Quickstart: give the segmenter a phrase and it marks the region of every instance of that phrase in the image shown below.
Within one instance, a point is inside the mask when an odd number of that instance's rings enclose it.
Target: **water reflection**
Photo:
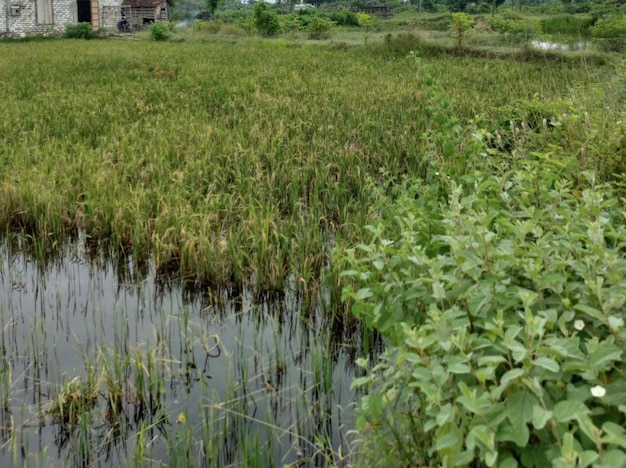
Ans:
[[[531,46],[536,49],[546,51],[579,51],[588,49],[590,47],[590,43],[587,41],[578,40],[565,43],[561,43],[545,41],[533,40],[531,42]]]
[[[0,466],[29,464],[87,466],[121,466],[148,460],[165,465],[180,458],[206,466],[239,464],[253,456],[261,465],[320,464],[327,456],[338,462],[338,450],[347,451],[347,432],[355,425],[352,404],[356,397],[349,387],[356,370],[351,363],[362,339],[353,322],[342,315],[324,314],[320,305],[305,313],[299,295],[286,292],[280,301],[260,301],[247,289],[210,291],[194,296],[181,287],[169,286],[166,291],[155,281],[153,265],[118,267],[107,261],[94,262],[85,246],[77,242],[46,266],[8,248],[1,249],[0,286],[1,347],[0,376]],[[89,416],[68,420],[68,413],[58,409],[80,404],[83,393],[93,390],[93,405],[80,407]]]

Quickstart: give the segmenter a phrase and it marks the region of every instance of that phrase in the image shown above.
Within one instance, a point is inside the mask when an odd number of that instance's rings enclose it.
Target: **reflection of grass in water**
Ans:
[[[109,460],[128,461],[138,466],[158,459],[170,465],[206,464],[213,466],[245,462],[253,466],[270,466],[282,452],[285,461],[296,463],[330,462],[339,458],[328,431],[331,412],[324,409],[328,403],[318,404],[313,400],[324,398],[330,401],[333,388],[320,385],[319,380],[332,382],[332,358],[325,353],[328,338],[318,335],[306,345],[305,355],[296,369],[285,354],[284,344],[295,337],[292,333],[281,334],[281,327],[297,332],[280,314],[274,317],[253,309],[248,314],[258,313],[254,334],[248,337],[240,336],[238,345],[229,354],[216,333],[186,309],[175,315],[159,312],[153,322],[154,339],[146,343],[132,344],[125,322],[125,313],[116,308],[111,326],[114,346],[99,346],[96,350],[82,351],[84,368],[74,369],[72,378],[63,373],[58,382],[47,382],[47,388],[55,390],[42,395],[41,424],[55,428],[55,442],[64,458],[76,465],[85,466]],[[218,357],[222,353],[230,355],[226,394],[220,396],[209,377],[206,356]],[[28,356],[45,354],[45,338],[31,342],[41,344],[41,348],[31,348]],[[173,402],[189,392],[199,395],[180,407]],[[45,465],[46,453],[30,451],[24,438],[29,459],[41,458]],[[301,377],[282,380],[291,372]],[[311,364],[325,358],[329,364]],[[15,444],[20,439],[18,434],[10,443]],[[292,418],[283,417],[287,409]],[[21,459],[16,451],[15,463]]]

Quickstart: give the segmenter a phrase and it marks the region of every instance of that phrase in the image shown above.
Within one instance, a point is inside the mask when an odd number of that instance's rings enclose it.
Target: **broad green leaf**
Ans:
[[[473,427],[468,438],[471,436],[475,442],[478,442],[479,446],[486,450],[490,450],[494,448],[494,436],[493,432],[487,426],[481,425]]]
[[[457,402],[462,405],[465,409],[471,413],[477,414],[481,414],[482,410],[482,406],[474,399],[465,396],[461,396],[457,398]]]
[[[385,265],[385,263],[382,259],[378,259],[373,261],[373,264],[376,269],[380,271],[384,269]]]
[[[498,465],[499,468],[516,468],[518,467],[518,463],[512,456],[508,455],[504,455],[503,458]]]
[[[546,357],[538,357],[534,362],[535,365],[555,373],[559,372],[560,368],[559,364],[554,360],[550,358]]]
[[[565,422],[576,419],[580,415],[584,415],[589,413],[590,411],[585,405],[584,403],[578,400],[566,400],[558,403],[554,406],[553,410],[553,414],[556,421],[561,422]]]
[[[626,430],[622,427],[612,422],[607,422],[602,425],[602,428],[606,435],[603,440],[606,443],[614,444],[626,448]]]
[[[497,433],[498,441],[511,441],[515,443],[518,447],[526,447],[528,444],[530,436],[530,432],[527,424],[505,424]]]
[[[352,381],[350,388],[352,390],[361,387],[370,383],[374,381],[375,380],[375,376],[367,376],[363,377],[355,378]]]
[[[600,429],[595,426],[592,421],[590,417],[585,414],[579,414],[576,418],[577,422],[578,420],[579,427],[582,431],[584,433],[597,445],[601,443],[601,433]]]
[[[454,431],[450,430],[443,435],[438,437],[436,441],[435,448],[436,451],[441,451],[448,448],[455,446],[459,442],[459,438],[458,434]]]
[[[562,446],[561,451],[563,458],[568,459],[574,459],[575,455],[574,440],[574,436],[570,431],[564,434]]]
[[[355,296],[355,300],[360,301],[362,301],[369,298],[373,296],[373,294],[370,288],[361,288],[356,292]]]
[[[535,428],[539,430],[543,429],[547,423],[553,415],[552,411],[545,410],[542,406],[538,405],[533,406],[532,419],[532,423]]]
[[[518,289],[518,295],[521,300],[523,304],[526,308],[530,308],[536,301],[538,297],[537,293],[533,291],[521,288]]]
[[[528,351],[526,347],[521,343],[516,341],[509,344],[509,348],[513,357],[514,361],[519,363],[525,359],[528,355]]]
[[[516,368],[508,371],[502,376],[500,383],[501,385],[505,385],[509,383],[511,381],[517,379],[522,376],[525,375],[525,370],[520,368]]]
[[[497,461],[498,456],[498,452],[496,451],[490,451],[486,453],[485,457],[485,461],[486,465],[490,467],[495,465]]]
[[[498,355],[494,355],[492,356],[484,356],[479,358],[478,361],[478,365],[479,367],[487,365],[497,365],[501,363],[506,362],[506,358],[503,356]]]
[[[609,326],[612,330],[617,331],[621,328],[624,327],[624,319],[620,317],[613,316],[609,316],[608,318],[608,322]]]
[[[539,403],[537,397],[528,390],[523,390],[509,395],[505,402],[505,410],[508,418],[514,426],[521,426],[526,424],[532,420],[533,412],[533,407]]]
[[[599,310],[584,304],[578,304],[574,306],[575,311],[576,310],[585,313],[585,314],[602,322],[604,322],[605,318],[602,312]]]
[[[587,467],[593,464],[599,457],[598,453],[592,450],[586,450],[579,455],[579,462],[580,466],[585,467]]]
[[[442,151],[445,157],[450,158],[454,155],[455,149],[454,144],[450,142],[447,142],[443,144]]]
[[[469,374],[471,371],[470,367],[466,364],[462,363],[455,363],[448,368],[449,371],[454,374]]]
[[[619,467],[622,468],[626,467],[626,454],[623,450],[614,449],[608,451],[604,453],[600,460],[600,463],[595,465],[595,467],[602,468],[615,468]]]
[[[437,415],[436,420],[438,425],[441,426],[449,422],[453,422],[455,418],[455,411],[453,406],[449,403],[441,407]]]
[[[455,462],[455,466],[467,466],[471,464],[474,459],[475,454],[473,450],[468,449],[460,453],[456,456]]]
[[[590,358],[590,364],[600,370],[608,368],[612,363],[621,360],[622,351],[614,344],[607,341],[600,343],[597,348],[592,351]]]

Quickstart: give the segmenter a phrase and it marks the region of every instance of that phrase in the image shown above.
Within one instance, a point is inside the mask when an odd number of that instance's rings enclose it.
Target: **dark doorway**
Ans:
[[[77,0],[77,22],[80,23],[82,22],[91,23],[91,0]]]

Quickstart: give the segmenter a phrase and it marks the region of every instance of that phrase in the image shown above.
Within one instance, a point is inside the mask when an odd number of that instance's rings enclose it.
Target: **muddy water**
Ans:
[[[165,291],[156,282],[152,271],[137,281],[120,280],[119,270],[106,261],[97,266],[87,260],[79,244],[71,247],[58,260],[44,268],[20,254],[11,255],[0,246],[0,305],[2,358],[0,373],[0,444],[0,466],[121,466],[149,461],[149,466],[172,464],[173,448],[183,432],[192,436],[193,444],[188,456],[194,463],[213,466],[240,465],[250,458],[265,466],[295,463],[312,467],[341,450],[346,454],[348,431],[354,427],[354,393],[348,388],[356,370],[351,362],[356,353],[341,325],[324,320],[321,307],[305,315],[296,296],[287,293],[280,301],[256,301],[249,291],[209,293],[191,296],[174,286]],[[80,438],[54,417],[54,402],[62,388],[73,379],[86,383],[89,368],[93,369],[99,391],[91,420],[82,429],[85,435]],[[127,363],[122,423],[112,424],[106,415],[105,361],[111,363],[114,356]],[[138,372],[147,379],[151,371],[160,373],[159,393],[162,400],[158,417],[149,411],[139,411],[133,393]],[[150,352],[159,357],[152,371],[146,364]],[[208,440],[219,431],[219,443],[211,445]]]

